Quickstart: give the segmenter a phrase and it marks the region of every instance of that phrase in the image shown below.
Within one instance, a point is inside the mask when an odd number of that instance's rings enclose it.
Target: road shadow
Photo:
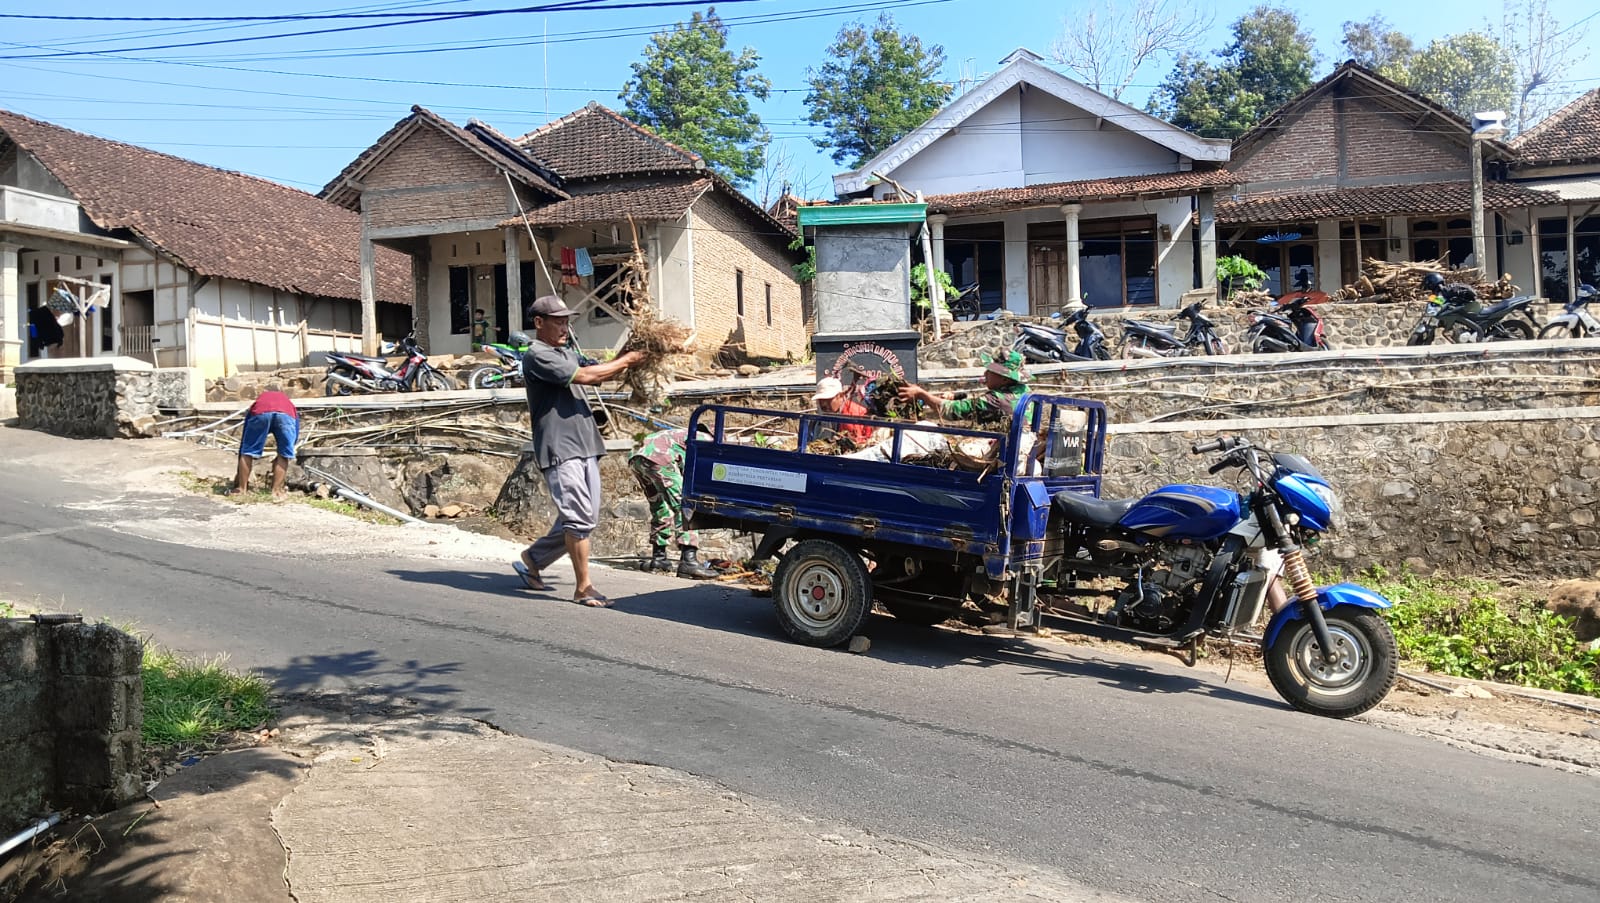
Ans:
[[[553,593],[534,593],[526,589],[520,577],[508,566],[487,570],[454,569],[436,570],[423,570],[392,568],[387,573],[406,582],[443,587],[466,592],[503,597],[512,594],[526,594],[532,596],[553,596]]]
[[[425,664],[417,659],[391,660],[374,649],[294,656],[284,666],[256,668],[258,674],[272,683],[278,693],[290,700],[350,714],[390,715],[400,713],[447,714],[470,718],[488,715],[489,709],[458,704],[463,690],[451,678],[463,669],[463,662]]]
[[[1198,693],[1222,700],[1276,709],[1285,707],[1268,697],[1222,685],[1209,673],[1184,674],[1161,670],[1136,662],[1082,655],[1066,647],[1024,636],[987,636],[954,629],[907,624],[879,611],[871,614],[860,632],[871,640],[868,658],[900,666],[931,669],[1004,667],[1017,670],[1020,676],[1049,679],[1088,678],[1110,688],[1146,695]],[[695,584],[617,599],[616,611],[780,643],[791,643],[778,624],[771,598],[753,596],[746,589],[702,584]]]

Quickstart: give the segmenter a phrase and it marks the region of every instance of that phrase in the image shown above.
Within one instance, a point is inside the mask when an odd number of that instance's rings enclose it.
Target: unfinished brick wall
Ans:
[[[411,133],[366,175],[361,201],[369,223],[374,228],[449,221],[505,215],[507,208],[506,181],[489,162],[431,126],[423,125]]]
[[[136,639],[107,625],[39,624],[27,619],[0,620],[0,763],[0,836],[8,835],[45,811],[101,812],[126,803],[142,794],[138,768],[142,722],[142,647]]]
[[[703,349],[742,344],[750,357],[802,358],[808,350],[800,288],[794,278],[790,260],[774,237],[772,226],[739,209],[735,202],[712,190],[692,207],[695,327]],[[737,316],[737,271],[743,271],[744,317]],[[767,319],[766,288],[771,286],[771,322]]]
[[[1338,147],[1334,101],[1325,95],[1300,115],[1291,119],[1275,134],[1255,144],[1253,150],[1243,160],[1235,159],[1228,167],[1246,182],[1271,182],[1337,178],[1338,173]]]
[[[1343,147],[1347,179],[1416,175],[1429,180],[1445,177],[1469,178],[1468,148],[1435,132],[1437,125],[1417,124],[1415,115],[1401,115],[1380,107],[1369,100],[1353,97],[1344,100],[1344,136]]]

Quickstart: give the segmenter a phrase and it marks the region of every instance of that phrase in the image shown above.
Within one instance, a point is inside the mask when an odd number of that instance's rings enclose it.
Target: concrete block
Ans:
[[[0,421],[6,421],[17,417],[16,396],[16,389],[9,386],[0,386]]]
[[[0,742],[20,740],[39,732],[47,726],[44,713],[47,709],[45,689],[47,684],[42,675],[9,679],[0,679]]]
[[[45,800],[55,783],[52,738],[47,734],[37,734],[14,741],[0,741],[0,762],[5,762],[5,767],[0,769],[0,836],[8,836],[25,826],[30,817],[42,814]]]
[[[31,621],[23,620],[0,621],[0,680],[8,680],[38,675],[44,656],[41,647],[43,636]]]
[[[108,625],[58,625],[50,629],[54,669],[58,675],[81,676],[117,677],[139,674],[142,663],[142,646],[137,639]]]
[[[205,380],[201,369],[192,367],[156,368],[153,374],[153,389],[156,406],[162,410],[185,411],[193,410],[206,400]]]
[[[127,727],[130,702],[130,687],[127,679],[84,676],[61,676],[54,685],[50,706],[55,727],[65,732],[73,732],[85,730],[120,731]]]

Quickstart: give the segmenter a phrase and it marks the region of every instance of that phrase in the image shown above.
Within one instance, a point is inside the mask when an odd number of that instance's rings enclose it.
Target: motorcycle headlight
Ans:
[[[1342,523],[1343,507],[1337,495],[1331,487],[1315,483],[1308,483],[1309,487],[1328,507],[1331,513],[1329,520],[1329,529],[1338,528]]]

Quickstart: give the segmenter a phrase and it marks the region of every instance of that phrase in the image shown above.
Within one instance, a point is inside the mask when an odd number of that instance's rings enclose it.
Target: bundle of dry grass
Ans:
[[[992,449],[988,455],[979,456],[970,454],[954,446],[943,446],[922,454],[908,455],[901,459],[905,463],[950,470],[986,473],[999,469],[999,464]]]
[[[915,421],[921,418],[917,403],[913,401],[902,401],[898,395],[899,390],[909,384],[898,376],[891,374],[885,374],[877,379],[866,398],[868,409],[875,412],[881,411],[883,416],[890,419],[909,420]]]
[[[679,371],[694,370],[693,348],[694,331],[678,321],[661,317],[648,288],[648,264],[635,234],[632,254],[621,275],[618,292],[624,299],[632,320],[629,336],[619,352],[641,351],[645,359],[626,371],[622,380],[630,391],[632,402],[652,408],[661,408],[667,405],[667,388]]]
[[[1257,308],[1268,307],[1274,303],[1275,297],[1266,291],[1258,290],[1245,290],[1234,293],[1228,300],[1229,304],[1236,307]]]

